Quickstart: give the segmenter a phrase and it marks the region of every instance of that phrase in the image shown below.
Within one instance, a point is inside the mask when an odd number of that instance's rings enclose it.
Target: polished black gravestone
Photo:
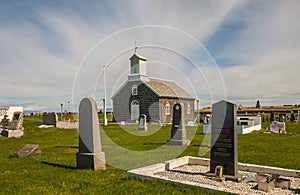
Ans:
[[[217,166],[223,166],[223,174],[226,175],[237,176],[238,172],[237,168],[238,158],[237,135],[236,109],[236,105],[232,103],[223,100],[212,105],[212,111],[211,145],[210,158],[210,173],[214,173]]]
[[[273,110],[270,114],[270,121],[274,121],[275,119]]]
[[[189,145],[190,141],[186,139],[186,130],[184,124],[184,112],[181,104],[177,103],[176,103],[173,108],[173,116],[171,134],[171,138],[168,142],[167,145]]]

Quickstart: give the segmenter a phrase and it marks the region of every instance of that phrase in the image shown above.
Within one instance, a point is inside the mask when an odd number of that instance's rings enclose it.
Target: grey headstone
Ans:
[[[46,125],[52,125],[56,126],[58,119],[58,118],[57,114],[53,112],[54,113],[43,113],[43,124]]]
[[[145,114],[141,114],[143,115],[140,115],[139,120],[139,124],[138,128],[139,130],[143,130],[147,131],[147,120],[146,122],[147,119]]]
[[[26,144],[17,154],[18,157],[26,157],[32,155],[40,155],[41,153],[41,151],[39,145],[35,144]]]
[[[232,103],[225,101],[221,101],[213,104],[212,111],[211,146],[210,159],[210,172],[214,173],[216,166],[223,166],[223,171],[224,175],[231,175],[236,176],[238,173],[237,167],[238,159],[237,131],[236,112],[236,106]]]
[[[167,145],[189,145],[189,140],[186,139],[186,130],[184,124],[184,109],[183,109],[181,104],[177,103],[173,106],[173,116],[171,134],[171,138],[168,142]]]
[[[95,101],[91,98],[85,98],[81,100],[79,108],[79,151],[76,155],[77,159],[77,168],[90,168],[94,170],[102,169],[106,169],[105,158],[105,154],[106,153],[102,152],[100,138],[99,124],[97,110],[97,106]]]
[[[12,123],[11,121],[11,126],[7,128],[10,130],[23,130],[22,123],[23,125],[23,112],[15,112],[13,116]]]

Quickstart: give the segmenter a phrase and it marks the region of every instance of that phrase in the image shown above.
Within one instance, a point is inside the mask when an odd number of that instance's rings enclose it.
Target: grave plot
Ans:
[[[186,156],[179,158],[132,170],[128,171],[127,174],[129,177],[133,177],[144,180],[159,180],[187,185],[215,191],[219,191],[237,194],[274,194],[278,195],[285,194],[294,194],[300,192],[300,171],[298,170],[285,169],[273,167],[253,165],[251,164],[238,163],[238,174],[243,175],[242,179],[238,182],[228,179],[221,181],[213,180],[209,173],[210,167],[210,160],[209,159]],[[266,176],[260,177],[262,175],[275,175],[279,175],[280,180],[274,181],[274,186],[266,184],[262,186],[259,182],[264,182],[263,180]]]

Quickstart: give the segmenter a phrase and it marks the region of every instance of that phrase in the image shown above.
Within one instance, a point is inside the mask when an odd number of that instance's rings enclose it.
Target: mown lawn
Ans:
[[[78,133],[77,129],[66,130],[54,128],[42,129],[36,127],[42,123],[42,117],[25,117],[23,125],[25,129],[23,138],[17,139],[0,137],[0,194],[14,194],[18,193],[41,194],[136,194],[208,194],[209,192],[197,188],[154,181],[141,181],[134,179],[127,178],[126,170],[120,169],[115,166],[107,165],[107,170],[103,171],[81,170],[76,169],[76,157],[75,155],[78,150]],[[300,124],[287,123],[287,131],[292,135],[285,135],[265,134],[261,131],[246,135],[239,135],[239,161],[242,162],[296,169],[300,169]],[[108,163],[118,159],[128,162],[128,166],[138,167],[144,163],[161,162],[160,156],[167,158],[169,153],[167,149],[163,148],[170,135],[170,126],[159,128],[154,125],[149,125],[149,131],[143,134],[141,131],[136,130],[136,126],[129,126],[124,127],[116,125],[109,125],[104,128],[105,135],[113,142],[121,148],[130,152],[134,151],[138,153],[149,154],[144,156],[144,161],[139,164],[134,164],[135,157],[129,154],[122,156],[120,151],[106,151],[112,147],[103,136],[103,149],[106,153]],[[188,155],[195,156],[199,156],[199,149],[205,136],[202,133],[202,127],[188,129],[188,138],[192,141],[190,146],[182,153],[178,150],[180,156]],[[32,144],[39,144],[42,151],[42,155],[23,158],[8,157],[10,154],[18,152],[27,143]],[[163,152],[156,156],[151,153],[145,153],[149,151],[158,151]],[[209,152],[203,156],[209,157]],[[263,125],[266,127],[267,123]]]

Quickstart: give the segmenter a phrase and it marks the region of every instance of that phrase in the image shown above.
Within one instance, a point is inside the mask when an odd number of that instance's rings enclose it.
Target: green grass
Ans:
[[[76,169],[76,157],[75,155],[78,150],[78,133],[77,129],[69,129],[67,130],[54,128],[40,129],[36,127],[42,123],[41,115],[38,117],[25,117],[24,122],[24,137],[18,139],[1,137],[0,142],[0,194],[14,194],[19,193],[24,194],[78,194],[208,194],[209,192],[198,188],[156,181],[144,181],[128,178],[125,170],[120,169],[107,165],[107,170],[103,171],[82,170]],[[137,141],[138,136],[127,133],[115,125],[109,125],[105,130],[113,139],[129,149],[143,150],[147,150],[157,146],[149,144],[143,144],[142,140]],[[42,151],[41,156],[33,156],[22,158],[9,157],[10,154],[18,152],[26,143],[33,144],[39,144]],[[155,141],[162,135],[163,137],[159,142],[168,138],[169,133],[167,127],[162,131],[158,131],[148,139],[148,143]],[[127,141],[130,139],[135,142]],[[150,127],[149,132],[151,133]]]
[[[19,139],[0,137],[0,194],[18,193],[41,194],[140,194],[206,194],[210,192],[197,188],[156,181],[142,181],[128,178],[125,170],[108,165],[105,171],[80,170],[76,169],[76,157],[75,155],[78,150],[78,133],[77,129],[70,129],[66,130],[54,128],[42,129],[36,127],[42,123],[42,116],[37,116],[33,117],[25,117],[24,122],[24,137]],[[135,125],[117,126],[119,125],[108,125],[101,134],[102,138],[103,149],[106,155],[108,163],[114,160],[126,161],[130,165],[137,167],[144,164],[133,164],[141,156],[134,156],[136,152],[144,151],[142,158],[147,163],[160,162],[172,155],[169,148],[164,146],[170,136],[170,126],[161,127],[150,124],[147,132],[137,130]],[[287,123],[287,131],[292,135],[274,134],[264,134],[263,130],[246,135],[238,135],[239,155],[240,162],[296,169],[300,169],[300,157],[299,153],[300,145],[300,123]],[[192,141],[190,146],[180,152],[180,147],[173,147],[172,150],[179,152],[178,156],[183,156],[188,155],[195,156],[199,156],[199,149],[205,136],[202,133],[202,125],[199,125],[198,129],[192,128],[187,129],[188,134],[187,137]],[[41,156],[32,156],[24,158],[19,158],[9,157],[10,154],[18,152],[27,143],[32,144],[39,144],[42,151]],[[122,149],[107,151],[112,146],[108,144],[108,137]],[[135,153],[131,156],[126,153],[122,156],[123,150]],[[269,127],[269,123],[264,123],[263,128]],[[209,157],[209,152],[203,156]],[[157,155],[153,152],[162,152]]]

